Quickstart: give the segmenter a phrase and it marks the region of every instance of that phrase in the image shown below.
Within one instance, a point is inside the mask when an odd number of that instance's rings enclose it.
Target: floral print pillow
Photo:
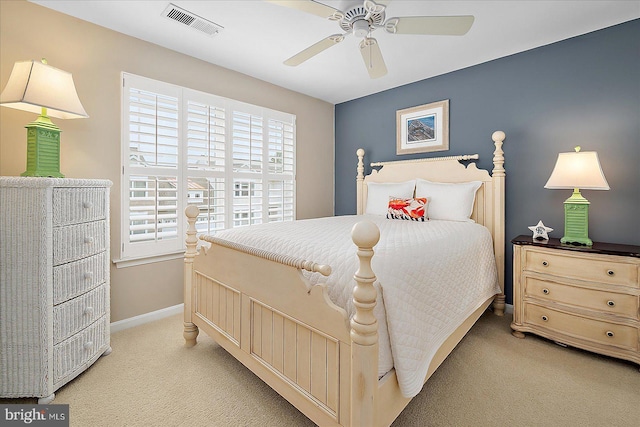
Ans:
[[[388,205],[387,219],[397,219],[419,221],[428,221],[427,211],[428,199],[426,198],[406,198],[390,197]]]

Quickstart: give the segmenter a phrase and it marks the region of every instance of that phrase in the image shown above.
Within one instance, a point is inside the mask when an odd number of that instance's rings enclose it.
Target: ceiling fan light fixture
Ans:
[[[354,22],[353,21],[352,28],[353,34],[358,37],[366,37],[369,33],[369,22],[363,19],[361,19]]]

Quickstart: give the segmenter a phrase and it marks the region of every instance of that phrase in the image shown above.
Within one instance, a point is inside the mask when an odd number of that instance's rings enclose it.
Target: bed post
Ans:
[[[378,227],[370,221],[361,221],[354,226],[351,233],[352,239],[358,248],[357,254],[359,261],[359,267],[354,276],[356,286],[353,292],[353,300],[355,308],[355,314],[350,322],[351,352],[351,408],[350,427],[374,426],[375,416],[375,401],[378,384],[377,378],[378,370],[378,328],[377,321],[373,313],[376,302],[377,292],[374,286],[376,277],[371,268],[371,259],[374,253],[373,248],[379,241],[380,233]]]
[[[361,215],[364,213],[363,198],[364,174],[364,167],[363,158],[365,153],[363,148],[359,148],[356,152],[358,158],[357,171],[357,215]]]
[[[493,224],[494,228],[494,249],[498,273],[499,282],[502,293],[495,298],[493,304],[494,313],[499,316],[504,315],[505,305],[504,280],[505,272],[505,183],[504,154],[502,147],[506,134],[502,131],[496,131],[492,135],[495,147],[493,160],[494,166],[492,173],[493,188],[494,212]]]
[[[193,264],[194,258],[197,254],[196,245],[197,247],[197,241],[195,224],[199,211],[198,207],[194,205],[190,205],[184,210],[187,217],[188,224],[186,242],[186,250],[184,260],[184,330],[183,334],[185,341],[185,346],[190,347],[194,346],[199,332],[198,327],[192,322],[193,282]]]

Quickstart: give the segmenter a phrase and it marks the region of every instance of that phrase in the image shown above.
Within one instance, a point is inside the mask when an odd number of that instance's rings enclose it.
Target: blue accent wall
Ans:
[[[552,170],[559,152],[570,152],[577,144],[585,151],[597,151],[611,191],[582,190],[583,195],[590,201],[589,236],[595,241],[640,245],[640,19],[510,56],[336,105],[335,110],[335,215],[355,214],[356,148],[365,148],[365,173],[370,173],[369,162],[451,155],[480,153],[479,167],[491,170],[494,146],[490,135],[497,129],[507,133],[504,145],[506,177],[506,284],[507,302],[511,304],[512,251],[510,240],[517,235],[530,233],[527,227],[541,221],[555,230],[550,237],[562,237],[564,229],[563,201],[571,195],[571,190],[548,190],[543,188]],[[443,100],[450,100],[450,150],[420,155],[396,155],[396,110]]]

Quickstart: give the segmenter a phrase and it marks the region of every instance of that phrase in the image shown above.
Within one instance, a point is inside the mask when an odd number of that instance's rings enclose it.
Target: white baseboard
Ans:
[[[513,314],[513,305],[511,304],[505,304],[505,313],[508,314]]]
[[[184,309],[184,304],[179,304],[174,306],[165,308],[151,312],[114,322],[110,324],[110,333],[112,333],[147,323],[167,317],[182,313]]]

